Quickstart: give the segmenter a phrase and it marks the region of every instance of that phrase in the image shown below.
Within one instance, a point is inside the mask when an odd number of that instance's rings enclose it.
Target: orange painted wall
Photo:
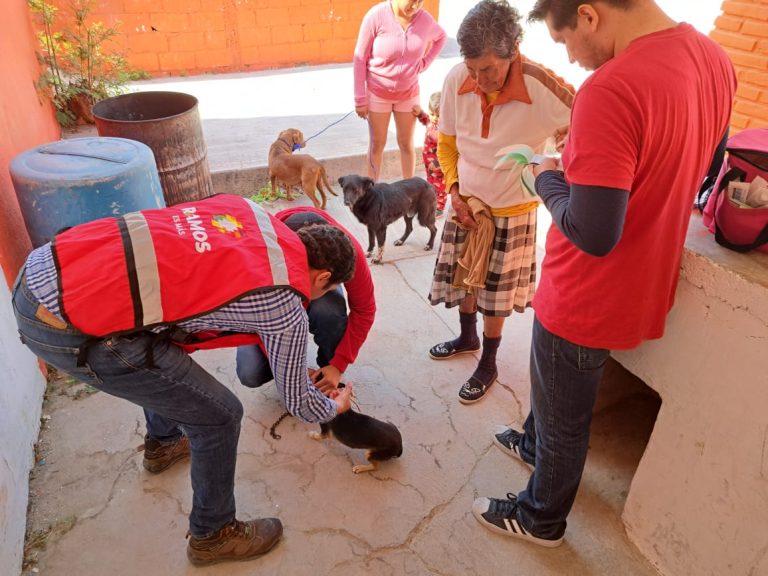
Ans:
[[[59,139],[61,133],[49,103],[39,98],[34,86],[41,72],[35,56],[36,42],[26,0],[11,0],[4,3],[3,19],[0,23],[0,76],[0,177],[0,265],[8,283],[12,283],[17,272],[32,247],[24,224],[10,177],[9,166],[11,159],[21,152],[40,144]]]
[[[165,75],[192,75],[209,72],[246,71],[302,65],[350,62],[362,16],[379,0],[96,0],[93,19],[112,26],[120,23],[120,34],[116,41],[125,50],[130,65],[155,77]],[[434,17],[438,17],[439,0],[426,0],[424,6]],[[55,0],[55,4],[65,7],[68,0]]]
[[[731,134],[746,128],[768,128],[768,0],[726,0],[722,6],[723,13],[716,21],[710,37],[724,47],[734,64],[737,71],[739,84],[731,120]]]

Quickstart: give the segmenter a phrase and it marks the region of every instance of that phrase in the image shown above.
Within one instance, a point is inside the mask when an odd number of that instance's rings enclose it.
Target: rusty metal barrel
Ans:
[[[153,151],[166,204],[170,206],[179,203],[201,199],[213,194],[213,189],[198,109],[198,99],[186,93],[166,91],[147,91],[111,97],[97,103],[93,107],[98,135],[126,138],[144,143]]]

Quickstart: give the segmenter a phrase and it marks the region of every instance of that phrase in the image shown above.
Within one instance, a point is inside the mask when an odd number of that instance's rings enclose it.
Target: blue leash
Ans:
[[[315,134],[305,139],[305,145],[310,140],[321,134],[334,125],[339,123],[348,117],[355,110],[352,110],[346,114],[340,119],[333,122]],[[294,151],[298,150],[297,145],[293,146]]]
[[[318,136],[334,125],[339,123],[345,119],[351,114],[356,111],[353,109],[339,119],[333,122],[315,134],[305,139],[305,146],[308,141]],[[378,179],[377,178],[377,172],[373,164],[371,153],[371,147],[372,145],[370,135],[370,122],[368,122],[369,126],[369,144],[368,157],[371,168],[374,175],[374,180]],[[298,144],[294,144],[292,149],[294,152],[300,150],[301,148]]]

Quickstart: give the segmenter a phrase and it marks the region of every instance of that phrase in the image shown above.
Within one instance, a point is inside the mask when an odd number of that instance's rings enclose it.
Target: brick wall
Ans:
[[[768,0],[726,0],[722,6],[722,15],[715,21],[715,29],[711,32],[710,37],[724,47],[736,67],[739,85],[731,121],[731,134],[745,128],[768,127]]]
[[[60,138],[60,128],[56,121],[50,102],[38,94],[35,87],[41,72],[41,67],[35,56],[37,44],[26,2],[11,2],[6,7],[3,20],[0,24],[0,98],[0,264],[8,286],[12,283],[22,263],[31,249],[31,245],[21,213],[9,171],[10,162],[16,155],[30,148]],[[3,526],[0,526],[0,548],[2,548],[2,534]]]
[[[116,41],[126,52],[130,64],[155,76],[172,75],[191,75],[209,72],[245,71],[301,65],[350,62],[362,16],[379,0],[96,0],[92,19],[110,25],[120,24],[120,34]],[[426,0],[424,6],[434,17],[438,17],[439,0]],[[64,12],[70,0],[53,0]]]

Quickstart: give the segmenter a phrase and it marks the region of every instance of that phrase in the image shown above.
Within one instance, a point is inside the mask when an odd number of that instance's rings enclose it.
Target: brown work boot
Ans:
[[[177,462],[190,456],[189,442],[186,436],[182,435],[179,439],[172,443],[168,444],[162,444],[158,441],[145,435],[143,466],[148,472],[155,473],[159,473],[167,469]]]
[[[212,535],[206,538],[197,538],[188,534],[189,541],[187,549],[187,557],[192,564],[198,566],[207,565],[225,561],[240,561],[252,559],[267,552],[274,547],[281,537],[283,529],[280,520],[273,518],[266,518],[243,522],[236,519]]]

